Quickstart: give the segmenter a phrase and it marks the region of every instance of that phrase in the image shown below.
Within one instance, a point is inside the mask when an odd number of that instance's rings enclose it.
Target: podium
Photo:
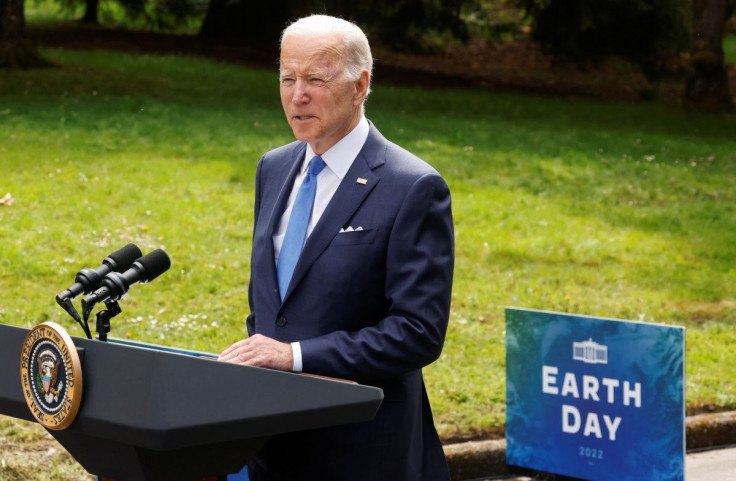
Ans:
[[[73,342],[80,354],[84,388],[78,415],[66,430],[47,430],[89,473],[119,481],[187,481],[239,472],[251,457],[272,435],[289,432],[372,420],[383,398],[382,389],[331,379],[222,363],[209,358],[183,354],[149,345],[127,345],[73,337]],[[20,359],[22,346],[29,329],[0,324],[0,414],[35,422],[24,397],[20,379]]]

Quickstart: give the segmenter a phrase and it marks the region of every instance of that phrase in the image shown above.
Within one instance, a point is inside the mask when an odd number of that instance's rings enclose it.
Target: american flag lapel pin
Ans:
[[[359,177],[358,177],[356,181],[356,183],[363,185],[366,185],[367,183],[367,179]]]

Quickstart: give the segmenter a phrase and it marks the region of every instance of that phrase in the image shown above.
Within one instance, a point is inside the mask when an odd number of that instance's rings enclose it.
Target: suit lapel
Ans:
[[[295,269],[284,302],[305,275],[309,268],[329,245],[334,238],[350,219],[380,180],[380,176],[375,173],[374,169],[385,162],[385,140],[371,123],[369,135],[364,146],[348,171],[319,221],[308,238]],[[362,178],[366,183],[357,181]]]

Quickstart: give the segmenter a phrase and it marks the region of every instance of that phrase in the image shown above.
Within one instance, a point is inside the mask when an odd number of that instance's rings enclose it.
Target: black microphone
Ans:
[[[70,314],[73,319],[81,325],[84,330],[87,337],[91,339],[91,334],[87,325],[82,320],[71,302],[80,295],[92,292],[99,287],[105,275],[111,272],[120,271],[124,271],[130,268],[134,261],[142,255],[140,249],[135,245],[131,243],[114,252],[102,261],[102,265],[96,269],[84,268],[78,272],[75,278],[76,283],[56,296],[57,303],[66,311]]]
[[[56,298],[57,302],[64,307],[64,302],[73,300],[82,294],[88,294],[92,292],[100,286],[104,277],[111,272],[121,272],[127,270],[133,265],[134,261],[142,256],[141,250],[135,245],[131,243],[114,252],[102,261],[102,265],[95,269],[84,268],[77,273],[74,285],[60,293]]]
[[[94,305],[101,302],[116,301],[124,297],[132,285],[149,282],[168,270],[171,264],[168,255],[162,249],[157,249],[136,260],[128,270],[122,273],[116,272],[109,272],[102,281],[102,286],[82,300],[84,318],[88,319]]]

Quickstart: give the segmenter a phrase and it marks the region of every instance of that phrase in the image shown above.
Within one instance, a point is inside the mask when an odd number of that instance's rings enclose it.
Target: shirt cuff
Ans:
[[[292,342],[291,345],[293,357],[293,365],[292,372],[302,372],[302,356],[300,344],[299,342]]]

